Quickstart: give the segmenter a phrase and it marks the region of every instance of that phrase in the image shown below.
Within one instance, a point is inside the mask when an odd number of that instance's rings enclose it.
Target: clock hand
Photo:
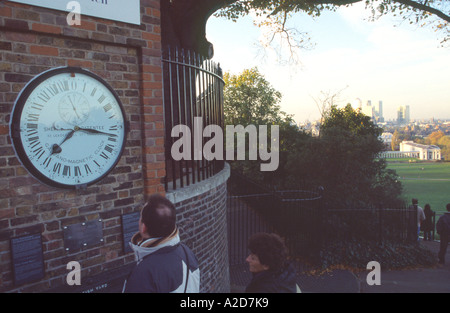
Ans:
[[[70,95],[68,98],[71,104],[74,111],[78,118],[80,118],[80,116],[78,114],[74,104],[73,103],[71,97],[70,99]]]
[[[117,135],[113,134],[100,131],[93,129],[79,128],[79,130],[94,134],[103,134],[111,136],[113,136],[117,137]]]
[[[53,144],[52,147],[50,156],[51,155],[61,153],[62,151],[61,145],[73,136],[73,134],[80,128],[76,127],[68,133],[64,139],[59,145],[57,144]]]

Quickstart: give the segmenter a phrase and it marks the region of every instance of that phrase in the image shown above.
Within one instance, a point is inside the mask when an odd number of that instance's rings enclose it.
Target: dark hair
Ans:
[[[281,269],[285,266],[287,255],[287,250],[281,237],[275,234],[261,233],[257,233],[249,239],[248,247],[251,252],[257,255],[261,264],[268,266],[270,270],[277,271]]]
[[[450,204],[449,202],[446,206],[447,211],[449,211],[450,213]]]
[[[174,230],[176,226],[176,212],[174,204],[166,198],[158,194],[154,194],[149,197],[147,202],[142,210],[141,216],[143,222],[147,228],[148,234],[152,237],[166,237],[170,235]]]
[[[412,202],[413,205],[417,205],[418,203],[418,201],[415,197],[414,199],[413,197]]]

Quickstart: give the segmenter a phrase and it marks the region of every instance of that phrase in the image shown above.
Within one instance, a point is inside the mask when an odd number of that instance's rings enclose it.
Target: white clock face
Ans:
[[[12,120],[12,138],[18,155],[22,162],[34,176],[51,185],[62,187],[71,187],[90,184],[104,177],[117,163],[123,150],[125,142],[125,123],[123,111],[119,99],[108,85],[92,73],[76,68],[61,68],[43,73],[26,86],[16,103]]]

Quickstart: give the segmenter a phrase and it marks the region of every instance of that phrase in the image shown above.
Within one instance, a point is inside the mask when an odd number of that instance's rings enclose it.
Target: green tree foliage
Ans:
[[[281,110],[280,103],[282,96],[280,92],[274,89],[257,68],[245,69],[240,75],[233,75],[227,72],[224,75],[225,86],[224,91],[224,106],[225,124],[230,125],[255,125],[284,124],[293,122],[292,117]]]
[[[301,154],[306,158],[293,159],[290,165],[292,173],[296,173],[297,177],[304,177],[321,185],[325,188],[328,201],[335,207],[343,207],[363,205],[387,205],[397,201],[398,197],[401,193],[401,184],[398,180],[395,172],[387,170],[384,160],[377,160],[376,155],[383,150],[383,144],[379,138],[383,130],[371,122],[370,118],[355,110],[349,104],[341,109],[333,105],[321,126],[321,132],[319,138],[311,138],[306,150]]]
[[[239,169],[248,176],[276,189],[294,189],[305,184],[325,187],[328,202],[337,207],[362,204],[387,205],[396,201],[401,193],[401,185],[395,172],[387,170],[385,162],[376,158],[377,154],[383,150],[383,144],[379,138],[383,130],[371,122],[370,118],[355,110],[349,105],[341,109],[333,105],[324,117],[320,137],[314,137],[297,128],[292,122],[292,118],[280,110],[281,94],[272,87],[256,69],[244,70],[240,75],[224,74],[227,84],[224,94],[224,111],[227,124],[240,124],[244,126],[251,124],[278,124],[280,128],[279,168],[272,172],[260,172],[259,163],[254,161],[236,161],[232,166]]]
[[[282,96],[280,92],[274,89],[257,68],[245,69],[242,73],[235,75],[228,73],[224,73],[225,88],[224,89],[224,113],[226,125],[241,125],[245,127],[249,125],[254,125],[257,127],[260,125],[278,125],[280,134],[280,159],[284,158],[286,154],[286,150],[290,149],[291,142],[294,140],[298,132],[291,115],[287,114],[281,110],[280,104]],[[231,162],[232,167],[260,181],[269,182],[275,174],[271,172],[262,173],[260,170],[260,162],[252,161],[238,161],[236,162]],[[270,127],[268,135],[270,139]]]

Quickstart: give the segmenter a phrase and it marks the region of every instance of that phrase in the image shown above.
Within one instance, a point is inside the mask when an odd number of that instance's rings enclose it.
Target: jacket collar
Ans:
[[[177,227],[172,234],[167,237],[163,238],[151,238],[144,240],[138,231],[131,239],[130,246],[135,254],[135,260],[139,263],[145,257],[150,254],[154,253],[162,248],[170,246],[174,246],[180,242],[180,239]]]

